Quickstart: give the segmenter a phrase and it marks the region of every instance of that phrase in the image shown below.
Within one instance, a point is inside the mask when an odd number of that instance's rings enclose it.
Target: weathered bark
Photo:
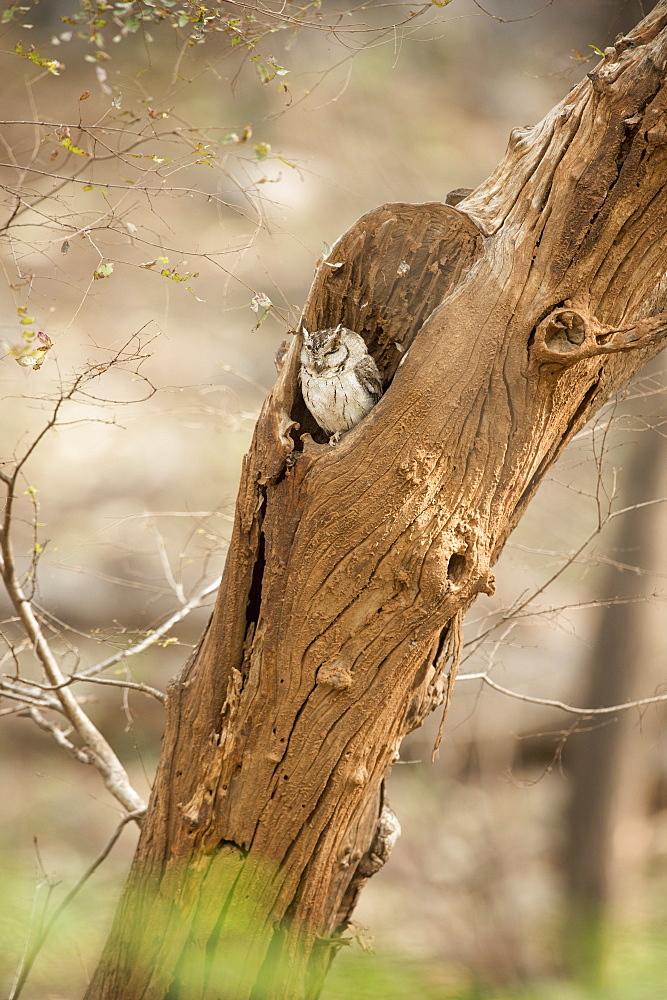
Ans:
[[[386,205],[366,215],[341,239],[317,273],[303,316],[309,330],[341,322],[364,335],[384,377],[386,393],[374,410],[335,447],[321,444],[298,391],[298,335],[260,416],[251,450],[244,463],[233,537],[217,605],[201,645],[170,692],[164,747],[141,840],[105,952],[87,994],[88,999],[314,998],[363,882],[385,860],[396,830],[381,787],[403,737],[446,697],[446,664],[455,653],[461,617],[478,593],[493,590],[492,566],[549,466],[581,425],[658,350],[667,333],[667,316],[634,322],[667,268],[666,0],[536,127],[514,131],[505,159],[487,183],[457,205]]]

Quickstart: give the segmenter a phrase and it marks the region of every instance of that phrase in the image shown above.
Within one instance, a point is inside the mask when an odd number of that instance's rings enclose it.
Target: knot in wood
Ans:
[[[586,338],[586,323],[582,315],[572,309],[561,309],[553,312],[543,323],[543,343],[552,351],[565,354],[570,353],[583,343]]]
[[[321,665],[317,672],[316,681],[318,684],[336,689],[347,689],[352,685],[353,677],[348,661],[345,658],[341,657],[331,662]]]
[[[510,132],[509,143],[510,149],[515,149],[528,145],[526,141],[532,132],[532,126],[526,126],[522,127],[515,127]]]
[[[531,350],[531,359],[539,367],[546,365],[555,365],[557,370],[575,364],[582,360],[653,345],[667,338],[667,314],[663,313],[630,323],[625,327],[615,328],[603,325],[583,306],[575,306],[567,299],[563,306],[557,307],[537,325]]]
[[[582,308],[574,306],[570,300],[566,300],[564,305],[557,307],[540,322],[535,331],[531,352],[532,359],[538,366],[554,364],[558,371],[596,353],[597,342],[596,333],[603,334],[603,329],[595,319]]]
[[[614,43],[614,48],[617,54],[619,55],[627,49],[635,47],[635,42],[630,38],[622,34],[616,36]]]
[[[362,787],[368,783],[368,772],[366,766],[362,764],[355,767],[349,772],[348,778],[350,785],[357,787]]]

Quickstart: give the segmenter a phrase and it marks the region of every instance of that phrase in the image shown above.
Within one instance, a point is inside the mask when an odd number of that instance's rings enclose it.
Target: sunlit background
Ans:
[[[359,215],[383,202],[443,200],[451,189],[477,186],[498,163],[512,127],[536,123],[594,65],[601,50],[645,12],[637,1],[455,0],[444,6],[314,4],[305,27],[276,30],[251,49],[214,34],[193,48],[168,24],[90,42],[63,20],[79,11],[75,0],[44,0],[25,16],[4,2],[0,36],[2,310],[0,316],[0,457],[8,470],[48,421],[58,398],[88,365],[97,376],[60,409],[62,424],[47,433],[25,465],[15,528],[16,553],[67,673],[83,671],[145,636],[216,581],[224,561],[240,467],[259,408],[275,376],[274,353],[297,323],[317,263]],[[438,717],[407,739],[387,789],[404,831],[388,864],[366,887],[356,913],[358,939],[339,956],[324,995],[328,1000],[378,998],[604,997],[655,1000],[667,997],[667,760],[663,704],[587,719],[533,699],[594,708],[660,694],[667,680],[665,605],[667,523],[663,504],[647,502],[667,496],[663,367],[658,361],[573,442],[536,498],[497,566],[497,594],[479,599],[466,622],[466,650],[441,750],[431,762]],[[0,904],[0,994],[4,996],[46,910],[61,898],[97,856],[120,815],[95,771],[74,760],[6,699],[0,705],[2,898]],[[46,943],[21,996],[65,1000],[81,995],[95,965],[137,840],[131,826],[72,904]],[[78,690],[145,797],[159,756],[164,709],[146,694],[88,685]],[[105,676],[141,681],[163,690],[194,647],[210,612],[212,594],[161,639]],[[16,650],[27,676],[39,677],[2,594],[2,673],[13,674]],[[580,932],[592,899],[601,917],[587,941]],[[481,675],[528,700],[490,689]],[[50,343],[38,368],[33,348]]]

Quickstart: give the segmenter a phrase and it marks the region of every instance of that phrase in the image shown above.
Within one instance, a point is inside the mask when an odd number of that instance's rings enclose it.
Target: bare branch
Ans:
[[[41,713],[39,709],[33,705],[27,710],[30,716],[39,728],[51,734],[60,747],[66,750],[82,763],[89,764],[92,762],[88,753],[73,744],[67,737],[67,733],[60,728],[56,723],[50,721]]]
[[[38,620],[31,603],[26,596],[18,578],[10,536],[12,503],[14,493],[13,487],[9,490],[2,532],[0,536],[0,550],[2,554],[1,572],[8,595],[36,654],[54,690],[63,712],[83,742],[90,763],[94,764],[100,773],[106,786],[128,811],[137,814],[146,808],[145,803],[132,787],[127,774],[111,747],[83,710],[70,690],[60,686],[67,681],[59,666]],[[18,464],[13,476],[14,483],[21,467],[49,428],[54,425],[63,396],[58,402],[51,419],[33,442]]]
[[[42,690],[55,691],[69,686],[78,681],[83,681],[87,683],[93,683],[136,690],[151,696],[165,704],[167,700],[167,695],[158,689],[144,683],[126,680],[102,678],[89,676],[80,673],[69,675],[68,679],[59,685],[43,685],[37,682],[30,682]]]
[[[488,686],[502,694],[528,703],[557,708],[568,713],[584,717],[593,716],[608,715],[652,704],[667,702],[667,694],[648,697],[631,701],[616,705],[593,708],[582,708],[573,706],[557,699],[542,698],[523,694],[504,687],[493,680],[487,672],[459,674],[459,681],[468,680],[480,680]]]
[[[156,540],[159,555],[165,576],[181,605],[185,605],[186,601],[182,583],[178,582],[175,578],[172,571],[163,537],[156,524],[152,524],[151,527]]]
[[[54,706],[50,704],[46,696],[41,698],[27,692],[19,691],[12,688],[6,680],[0,683],[0,695],[16,702],[23,706],[33,705],[40,708],[47,709],[53,709]]]
[[[575,305],[567,299],[564,306],[553,311],[538,324],[531,353],[534,364],[567,367],[586,359],[636,349],[658,343],[667,337],[667,312],[641,320],[620,329],[604,326],[581,305]]]

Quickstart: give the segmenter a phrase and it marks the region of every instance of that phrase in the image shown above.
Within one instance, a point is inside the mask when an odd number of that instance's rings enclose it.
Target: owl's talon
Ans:
[[[329,440],[329,445],[334,446],[338,444],[340,440],[341,436],[341,432],[337,432],[332,434]]]

